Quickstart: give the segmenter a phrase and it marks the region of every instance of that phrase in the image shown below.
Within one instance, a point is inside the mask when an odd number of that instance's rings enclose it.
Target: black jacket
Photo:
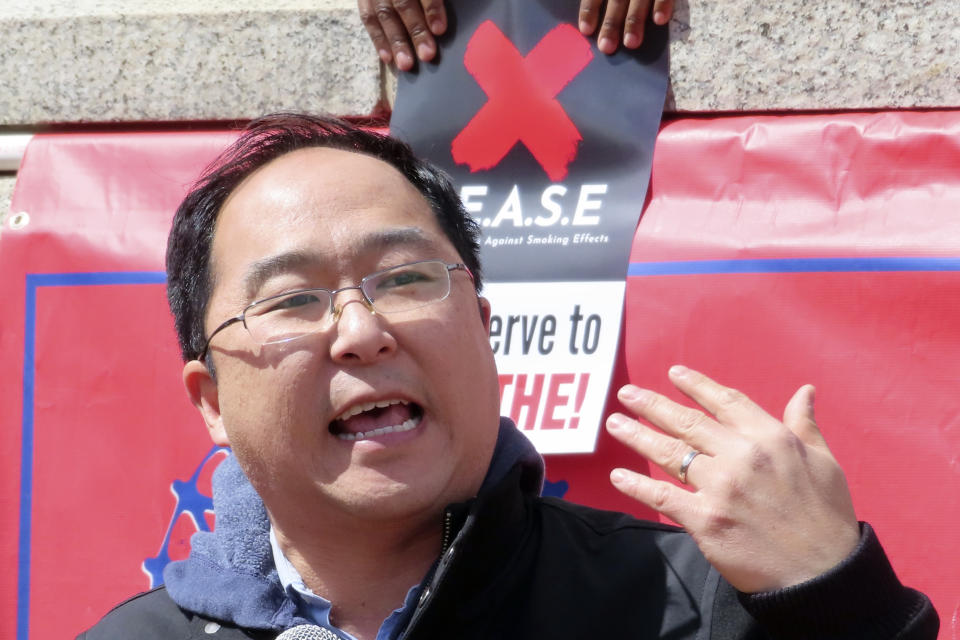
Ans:
[[[424,581],[420,601],[400,637],[411,639],[448,639],[541,638],[555,640],[593,638],[669,638],[675,640],[732,640],[814,638],[935,640],[939,619],[926,596],[900,585],[869,525],[863,525],[860,545],[844,563],[812,581],[783,591],[753,595],[738,594],[706,561],[690,537],[679,529],[534,495],[530,491],[539,481],[531,467],[518,464],[477,499],[447,508],[443,525],[450,534],[437,564]],[[143,640],[273,638],[292,622],[279,612],[265,617],[259,628],[210,619],[179,608],[163,588],[136,597],[112,610],[96,627],[79,637],[88,640],[139,638]],[[281,590],[265,592],[262,610],[282,612],[292,606]]]

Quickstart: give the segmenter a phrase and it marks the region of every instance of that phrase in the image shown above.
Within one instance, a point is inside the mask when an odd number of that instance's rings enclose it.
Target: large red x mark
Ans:
[[[464,57],[465,67],[488,97],[488,101],[451,143],[452,158],[459,164],[467,164],[473,172],[495,167],[519,140],[523,143],[542,167],[552,181],[560,181],[566,176],[569,163],[575,158],[581,135],[555,97],[594,58],[589,42],[572,25],[562,24],[550,30],[525,58],[493,22],[488,20],[480,25],[468,44]]]

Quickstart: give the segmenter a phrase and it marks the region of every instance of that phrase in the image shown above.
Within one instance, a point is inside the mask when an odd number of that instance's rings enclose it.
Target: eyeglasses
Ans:
[[[385,314],[412,310],[446,299],[450,292],[450,271],[464,271],[473,281],[473,275],[467,266],[461,263],[449,264],[439,260],[425,260],[400,265],[365,276],[358,285],[332,290],[321,288],[295,290],[256,301],[247,306],[240,315],[230,318],[218,326],[207,339],[198,359],[205,360],[212,338],[225,328],[241,322],[252,338],[261,345],[287,342],[322,331],[337,321],[343,309],[343,305],[334,305],[334,297],[340,292],[356,289],[362,293],[366,306],[373,312]]]

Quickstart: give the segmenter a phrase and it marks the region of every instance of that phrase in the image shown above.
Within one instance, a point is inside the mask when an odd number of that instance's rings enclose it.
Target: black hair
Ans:
[[[428,202],[441,228],[473,275],[476,291],[481,289],[481,268],[479,258],[479,228],[475,220],[466,213],[455,188],[446,173],[415,156],[409,146],[401,141],[366,130],[335,118],[291,113],[279,113],[262,117],[250,123],[242,132],[239,138],[208,166],[177,209],[169,236],[166,255],[167,295],[184,361],[199,358],[206,341],[204,319],[213,284],[209,267],[211,250],[218,215],[227,198],[246,177],[278,157],[303,148],[324,147],[356,152],[380,159],[400,171]]]

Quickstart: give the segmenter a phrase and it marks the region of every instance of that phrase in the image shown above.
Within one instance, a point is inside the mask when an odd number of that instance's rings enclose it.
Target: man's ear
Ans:
[[[220,446],[229,446],[229,441],[223,423],[220,411],[217,384],[204,362],[193,360],[185,363],[182,374],[182,380],[190,400],[200,413],[206,423],[210,437],[214,443]]]
[[[489,300],[483,297],[478,297],[478,303],[482,321],[484,328],[488,335],[490,330],[490,323],[492,308]]]

